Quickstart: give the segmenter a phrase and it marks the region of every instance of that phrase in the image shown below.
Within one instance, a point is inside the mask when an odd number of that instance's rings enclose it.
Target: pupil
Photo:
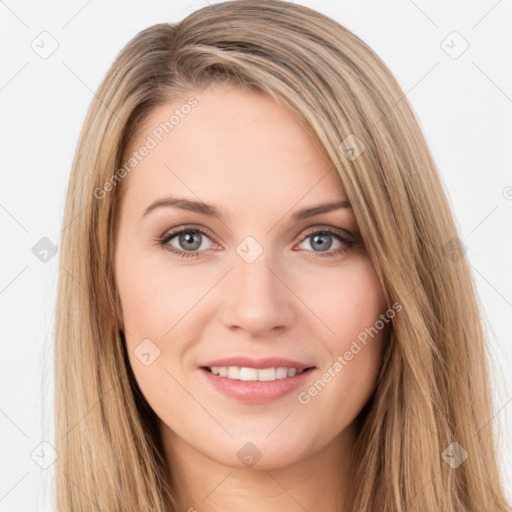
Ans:
[[[184,244],[186,248],[186,244],[191,244],[193,245],[189,245],[188,249],[195,250],[199,248],[201,244],[200,241],[200,234],[194,232],[194,233],[189,233],[191,232],[180,235],[180,244]]]
[[[331,245],[330,236],[331,235],[323,234],[315,234],[313,238],[313,246],[315,249],[315,245],[319,240],[320,242],[320,249],[329,249]],[[327,243],[325,242],[328,241]]]

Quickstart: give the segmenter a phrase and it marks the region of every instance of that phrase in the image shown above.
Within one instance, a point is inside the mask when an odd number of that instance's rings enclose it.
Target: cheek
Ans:
[[[164,252],[151,247],[144,250],[131,244],[129,240],[120,239],[116,256],[116,281],[121,302],[127,351],[132,369],[141,390],[153,408],[158,409],[158,403],[162,401],[162,407],[166,406],[164,396],[187,400],[187,396],[176,382],[171,375],[183,382],[183,368],[191,369],[190,340],[199,339],[201,330],[204,326],[205,316],[201,314],[203,303],[200,299],[205,296],[215,283],[216,276],[212,275],[211,269],[202,276],[200,266],[179,266],[168,261]],[[196,321],[200,315],[203,322]]]
[[[173,336],[183,325],[177,321],[186,314],[186,299],[184,301],[178,274],[174,280],[168,269],[163,268],[162,262],[146,256],[138,249],[139,253],[126,247],[117,257],[116,278],[122,309],[126,346],[130,365],[138,385],[145,398],[159,417],[167,415],[171,396],[174,403],[187,403],[189,397],[173,378],[174,375],[181,383],[182,377],[175,372],[172,361],[182,361],[185,347],[180,345],[178,336]],[[172,347],[168,342],[173,337]]]
[[[343,351],[346,344],[350,345],[350,341],[360,335],[364,338],[365,329],[371,328],[386,309],[386,303],[381,284],[371,262],[368,257],[364,256],[353,260],[342,272],[335,273],[319,287],[319,292],[315,294],[313,307],[318,311],[318,315],[330,329],[330,334],[325,337],[329,346],[330,353]],[[324,332],[329,332],[326,328]]]
[[[380,366],[383,350],[391,320],[386,315],[386,303],[380,282],[369,259],[362,259],[353,264],[350,270],[338,279],[333,281],[324,289],[326,293],[317,295],[317,307],[323,314],[319,314],[332,331],[323,338],[323,347],[328,355],[322,362],[322,367],[317,379],[299,398],[299,403],[312,414],[325,418],[325,424],[319,428],[340,430],[353,421],[372,393]]]
[[[333,350],[332,356],[308,387],[301,391],[297,397],[300,409],[298,411],[301,417],[308,418],[306,428],[318,449],[322,441],[333,438],[352,424],[368,401],[374,389],[379,368],[385,339],[385,329],[377,333],[366,345],[356,339],[348,338],[339,341],[337,350]]]
[[[193,282],[191,278],[191,272],[187,272],[186,267],[180,269],[176,264],[168,263],[163,249],[148,248],[147,252],[141,251],[140,247],[130,248],[129,244],[124,244],[125,249],[121,250],[117,257],[116,276],[126,329],[137,335],[163,337],[199,300],[208,290],[209,279],[197,275],[198,271],[194,270]]]

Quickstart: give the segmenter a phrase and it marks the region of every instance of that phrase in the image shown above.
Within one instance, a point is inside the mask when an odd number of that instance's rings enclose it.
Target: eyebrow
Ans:
[[[181,198],[167,197],[155,201],[145,209],[143,217],[147,216],[150,212],[158,208],[165,207],[176,207],[185,210],[221,219],[221,215],[217,207],[208,203]],[[347,199],[343,199],[338,201],[322,204],[297,211],[292,216],[293,220],[298,221],[315,216],[320,214],[329,212],[344,208],[351,209],[351,205]]]

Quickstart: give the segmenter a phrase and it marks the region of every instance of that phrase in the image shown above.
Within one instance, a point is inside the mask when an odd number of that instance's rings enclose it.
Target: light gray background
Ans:
[[[1,132],[0,211],[1,243],[0,282],[1,342],[0,371],[0,512],[48,510],[53,466],[43,470],[40,465],[52,464],[52,447],[39,443],[53,440],[53,352],[54,314],[59,254],[43,263],[31,250],[45,236],[59,246],[65,193],[75,146],[89,102],[116,54],[137,32],[154,23],[178,21],[207,2],[157,1],[134,2],[83,0],[45,2],[0,0],[0,44],[1,52],[0,81]],[[512,496],[512,437],[509,423],[512,415],[512,349],[510,338],[512,311],[512,236],[512,154],[512,66],[512,0],[452,1],[401,0],[317,1],[296,0],[336,19],[368,43],[392,70],[416,112],[441,173],[472,267],[488,326],[494,363],[495,415],[493,421],[500,432],[499,451],[508,494]],[[470,46],[455,59],[463,44],[462,37]],[[47,57],[52,44],[59,44],[55,52]]]

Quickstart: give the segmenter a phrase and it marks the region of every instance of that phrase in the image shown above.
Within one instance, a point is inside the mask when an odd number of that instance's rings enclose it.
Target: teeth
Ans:
[[[258,380],[258,369],[243,367],[239,369],[239,379],[245,381],[254,381]]]
[[[222,377],[226,377],[230,379],[246,381],[272,381],[289,377],[292,377],[305,371],[294,368],[283,367],[259,369],[246,367],[239,367],[231,366],[229,367],[211,367],[210,369],[213,374],[218,375]]]
[[[283,367],[280,367],[276,369],[276,378],[279,379],[280,379],[288,377],[288,369]]]

